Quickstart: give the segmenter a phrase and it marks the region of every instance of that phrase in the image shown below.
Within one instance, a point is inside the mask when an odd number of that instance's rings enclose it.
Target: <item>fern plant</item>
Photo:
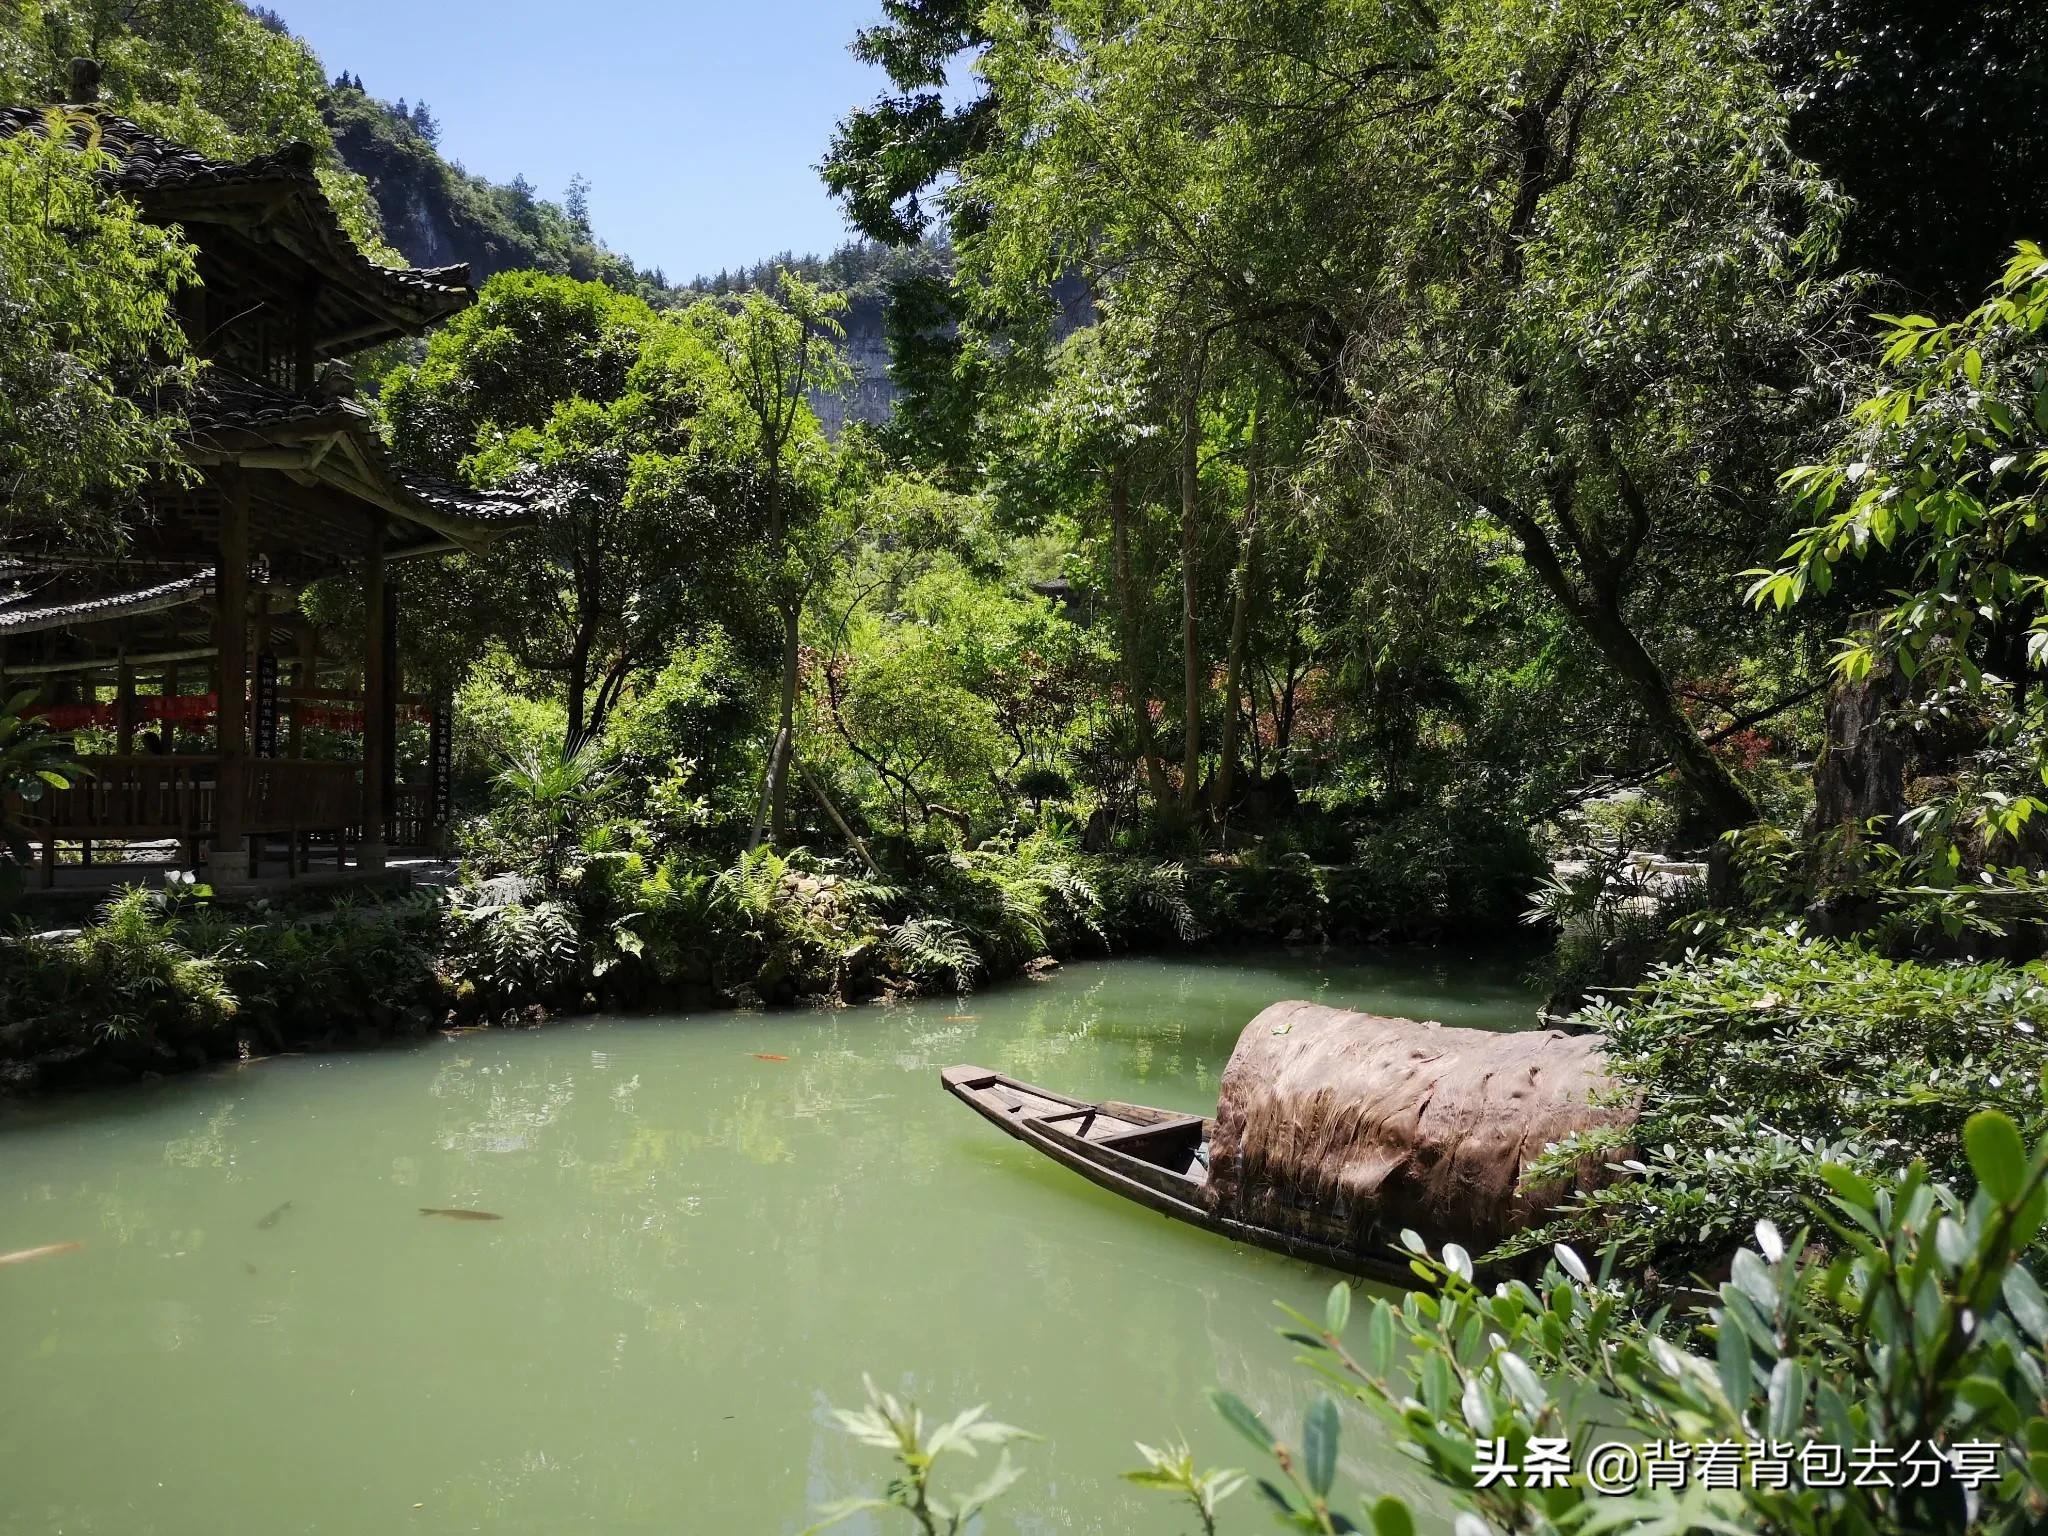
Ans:
[[[896,925],[889,933],[889,951],[896,965],[910,979],[925,986],[944,978],[958,991],[966,991],[982,973],[982,959],[964,932],[954,924],[939,917],[916,917]]]
[[[449,945],[445,963],[460,1001],[481,1005],[486,1012],[499,1012],[523,1004],[545,1003],[570,991],[584,978],[584,942],[574,909],[560,900],[526,900],[529,888],[524,881],[501,879],[451,896]]]
[[[1189,896],[1189,872],[1184,864],[1176,861],[1156,864],[1147,863],[1119,870],[1106,895],[1116,926],[1141,932],[1164,928],[1183,943],[1193,943],[1203,936],[1203,928]]]
[[[208,1055],[228,1050],[237,1003],[218,961],[194,954],[180,942],[179,925],[149,890],[131,886],[111,897],[96,921],[71,940],[28,941],[24,954],[41,972],[42,1014],[54,1045],[64,1043],[60,1032],[82,1020],[84,1038],[136,1068],[189,1053]]]

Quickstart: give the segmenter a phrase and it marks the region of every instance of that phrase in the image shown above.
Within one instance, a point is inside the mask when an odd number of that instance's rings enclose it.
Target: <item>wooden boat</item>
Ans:
[[[1410,1285],[1416,1280],[1395,1236],[1412,1228],[1436,1250],[1452,1242],[1478,1256],[1615,1176],[1610,1157],[1588,1151],[1570,1171],[1526,1178],[1541,1151],[1587,1131],[1629,1128],[1636,1112],[1615,1094],[1599,1038],[1551,1031],[1495,1032],[1358,1013],[1300,1001],[1272,1004],[1244,1027],[1220,1078],[1216,1113],[1211,1118],[1116,1102],[1090,1103],[971,1065],[943,1069],[944,1087],[1006,1133],[1113,1193],[1219,1235],[1353,1273]]]
[[[1101,1187],[1161,1213],[1228,1238],[1357,1275],[1403,1285],[1415,1285],[1414,1273],[1390,1251],[1382,1258],[1346,1251],[1301,1235],[1231,1219],[1213,1211],[1204,1195],[1208,1181],[1207,1155],[1213,1120],[1120,1101],[1086,1102],[973,1065],[942,1068],[941,1079],[946,1090],[1009,1135]]]

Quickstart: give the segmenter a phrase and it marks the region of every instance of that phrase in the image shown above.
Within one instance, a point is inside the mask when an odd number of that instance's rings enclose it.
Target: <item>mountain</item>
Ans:
[[[836,437],[849,421],[877,426],[888,419],[900,392],[889,376],[889,319],[892,291],[906,279],[948,275],[952,251],[934,241],[899,250],[870,241],[850,242],[828,256],[784,254],[743,268],[675,283],[606,246],[590,225],[581,177],[561,203],[540,197],[522,175],[505,185],[471,173],[440,154],[438,125],[426,103],[389,102],[370,95],[359,78],[345,72],[331,81],[321,111],[342,161],[368,183],[386,238],[410,263],[424,267],[466,261],[478,283],[503,270],[533,269],[607,283],[662,307],[762,287],[780,267],[847,296],[845,353],[855,381],[842,397],[813,396],[812,403],[829,434]],[[1062,333],[1086,322],[1086,298],[1071,278],[1057,287]]]
[[[609,249],[591,228],[579,181],[562,204],[540,197],[523,176],[503,185],[473,174],[445,158],[438,148],[438,126],[427,104],[391,103],[368,94],[359,78],[343,73],[332,82],[322,112],[344,164],[364,178],[374,197],[386,239],[411,263],[425,267],[466,261],[478,283],[505,269],[534,269],[604,282],[663,306],[761,287],[780,266],[848,296],[846,352],[856,382],[844,396],[813,398],[821,419],[835,437],[849,420],[874,425],[886,420],[898,393],[888,377],[887,319],[890,287],[898,278],[945,271],[951,255],[933,246],[898,252],[871,242],[854,242],[826,257],[790,254],[679,285]]]
[[[522,175],[509,184],[494,183],[444,159],[437,147],[438,127],[427,104],[390,103],[368,95],[359,78],[343,74],[333,81],[321,109],[340,156],[370,186],[387,239],[413,264],[431,266],[466,261],[479,282],[502,270],[528,268],[604,282],[658,302],[672,290],[659,270],[644,270],[606,246],[591,232],[580,179],[563,204],[541,198]]]

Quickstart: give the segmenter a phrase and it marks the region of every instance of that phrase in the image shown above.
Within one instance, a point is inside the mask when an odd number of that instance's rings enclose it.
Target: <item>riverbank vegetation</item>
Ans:
[[[1439,867],[1321,868],[1302,855],[1263,852],[1185,862],[1089,852],[1047,833],[904,857],[887,877],[851,861],[762,847],[725,866],[631,847],[637,828],[602,827],[568,848],[527,824],[499,826],[502,837],[533,837],[507,873],[402,900],[285,910],[218,901],[204,885],[125,890],[80,931],[0,938],[0,1081],[14,1089],[92,1083],[301,1049],[364,1045],[448,1026],[537,1023],[557,1014],[695,1004],[840,1006],[885,997],[961,991],[1034,972],[1061,959],[1211,944],[1435,939],[1474,922],[1498,925],[1512,883],[1462,884]]]
[[[896,89],[843,123],[823,170],[864,236],[921,251],[891,278],[894,414],[828,434],[819,409],[851,384],[829,263],[673,288],[604,253],[576,208],[529,219],[554,271],[505,271],[428,344],[386,349],[369,384],[392,447],[420,467],[527,498],[531,529],[401,577],[404,675],[453,703],[457,882],[444,896],[286,919],[181,893],[120,895],[82,934],[0,944],[0,1055],[56,1079],[681,996],[777,1003],[973,987],[1059,956],[1209,940],[1355,941],[1508,934],[1528,915],[1555,939],[1553,1015],[1601,1032],[1640,1117],[1630,1144],[1584,1144],[1630,1174],[1496,1256],[1557,1261],[1541,1280],[1479,1291],[1463,1253],[1419,1259],[1437,1292],[1374,1307],[1364,1353],[1346,1352],[1344,1300],[1296,1341],[1494,1529],[2000,1530],[2038,1518],[2042,1496],[2041,1154],[2048,802],[2048,265],[2037,224],[2048,42],[2034,13],[1984,6],[1954,24],[1904,5],[1097,3],[889,4],[856,45]],[[0,144],[0,295],[34,319],[0,341],[0,394],[24,402],[69,379],[72,429],[18,409],[0,420],[8,540],[122,536],[123,497],[177,427],[166,295],[194,278],[176,237],[143,229],[62,150]],[[91,47],[120,111],[223,153],[307,137],[368,248],[384,238],[327,122],[423,156],[432,140],[225,0],[127,16],[62,3],[0,28],[0,97],[47,100],[62,57]],[[1954,1498],[1744,1490],[1692,1505],[1604,1506],[1480,1487],[1479,1448],[1524,1450],[1585,1392],[1627,1404],[1643,1437],[1995,1442],[1996,1477]],[[1298,1529],[1409,1531],[1404,1510],[1329,1505],[1337,1430],[1319,1408],[1268,1492]],[[890,1497],[931,1531],[930,1439],[881,1398],[853,1426],[913,1469]],[[1231,1483],[1164,1449],[1143,1477],[1186,1498],[1204,1528]],[[1653,1307],[1725,1271],[1712,1319]],[[358,634],[347,594],[312,589],[302,603]]]

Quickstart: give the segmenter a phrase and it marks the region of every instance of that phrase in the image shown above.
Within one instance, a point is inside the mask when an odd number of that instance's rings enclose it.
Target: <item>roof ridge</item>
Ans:
[[[371,258],[342,224],[317,175],[318,150],[303,139],[239,160],[220,159],[164,136],[101,104],[51,104],[46,106],[0,105],[0,139],[38,130],[54,113],[77,129],[84,118],[92,119],[99,129],[99,147],[115,164],[107,178],[112,186],[144,202],[152,196],[272,183],[283,184],[305,198],[318,236],[397,300],[414,304],[426,301],[437,307],[453,301],[465,306],[473,296],[469,264],[455,263],[434,267],[387,267]]]

